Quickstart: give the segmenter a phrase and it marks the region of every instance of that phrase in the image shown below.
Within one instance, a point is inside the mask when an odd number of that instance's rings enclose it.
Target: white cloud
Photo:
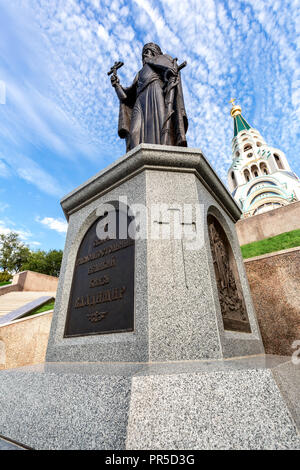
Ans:
[[[117,136],[118,102],[106,73],[115,60],[123,60],[125,64],[119,72],[121,83],[126,86],[130,84],[141,65],[141,45],[151,40],[159,43],[164,51],[177,56],[180,62],[187,59],[188,65],[182,72],[185,101],[190,124],[187,136],[189,146],[201,148],[221,177],[225,179],[231,155],[231,139],[233,135],[233,124],[230,115],[229,98],[236,97],[249,123],[258,128],[267,141],[285,151],[293,167],[299,165],[298,157],[300,150],[298,132],[300,108],[299,77],[296,60],[297,30],[300,19],[296,1],[250,0],[245,1],[231,0],[137,0],[118,1],[104,0],[88,0],[81,2],[74,0],[41,2],[36,0],[22,0],[33,23],[33,17],[42,32],[40,39],[35,30],[33,35],[20,13],[16,19],[22,41],[26,46],[26,54],[22,58],[33,72],[37,62],[44,81],[44,89],[35,80],[36,89],[27,81],[23,90],[10,84],[11,98],[38,130],[39,138],[35,137],[37,148],[45,141],[59,155],[72,160],[80,152],[83,159],[93,159],[102,164],[105,152],[117,157],[124,148]],[[31,163],[28,170],[19,157],[17,168],[20,176],[50,194],[60,195],[60,185],[41,164],[38,169]],[[0,129],[10,139],[26,138],[26,129],[22,129],[23,122],[18,122],[15,135],[11,129]],[[14,10],[19,2],[11,0]]]
[[[28,241],[31,236],[32,238],[32,234],[29,230],[23,229],[25,230],[14,230],[20,237],[23,241]]]
[[[61,218],[57,218],[57,219],[50,217],[44,217],[43,219],[37,218],[36,220],[44,225],[49,228],[58,232],[59,233],[65,233],[67,232],[68,224],[66,221]]]
[[[0,233],[6,235],[7,235],[12,232],[12,230],[4,224],[4,222],[0,220]]]
[[[9,226],[15,224],[10,223],[10,225],[7,221],[3,220],[0,220],[0,233],[3,234],[7,235],[11,233],[12,232],[17,233],[22,241],[27,242],[29,238],[33,235],[32,234],[29,230],[23,228],[19,229],[15,228],[15,226],[12,228]]]
[[[11,173],[7,165],[4,161],[0,159],[0,177],[8,178],[9,177]]]
[[[15,161],[16,171],[19,177],[30,183],[34,185],[47,194],[60,197],[63,193],[63,190],[53,176],[43,169],[35,162],[29,158],[24,155],[18,158],[14,156],[13,161]]]
[[[9,204],[0,202],[0,212],[3,212],[11,206]]]

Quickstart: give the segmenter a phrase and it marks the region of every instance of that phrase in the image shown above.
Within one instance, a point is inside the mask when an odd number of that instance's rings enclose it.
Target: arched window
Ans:
[[[260,163],[260,169],[263,174],[267,175],[269,174],[268,169],[268,168],[265,162],[261,162],[263,163]]]
[[[247,141],[247,137],[243,139],[243,141]]]
[[[261,145],[261,142],[256,142],[256,146],[259,147],[261,147],[262,143]]]
[[[239,157],[240,156],[240,152],[238,150],[235,155],[237,156],[235,157]]]
[[[257,166],[255,165],[254,164],[251,168],[251,172],[253,177],[257,177],[259,176],[259,172]]]
[[[275,154],[274,155],[275,161],[277,165],[278,169],[284,169],[284,167],[280,158],[279,155]]]
[[[252,146],[250,144],[246,144],[244,148],[244,150],[245,152],[249,150],[252,150]]]
[[[232,170],[231,175],[231,177],[234,189],[237,185],[237,184],[234,172]]]
[[[248,153],[247,156],[249,158],[251,158],[253,155],[253,153]]]
[[[245,169],[244,171],[244,175],[246,182],[249,182],[251,178],[250,175],[250,173],[248,169]]]

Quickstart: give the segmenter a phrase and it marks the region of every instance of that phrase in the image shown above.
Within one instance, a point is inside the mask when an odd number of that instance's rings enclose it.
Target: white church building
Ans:
[[[291,169],[284,153],[280,150],[269,146],[258,131],[250,126],[241,114],[241,107],[234,104],[232,99],[232,104],[231,115],[234,120],[234,136],[232,140],[232,158],[233,160],[228,172],[228,184],[231,193],[243,212],[243,218],[259,214],[296,201],[300,200],[300,181],[298,177]]]

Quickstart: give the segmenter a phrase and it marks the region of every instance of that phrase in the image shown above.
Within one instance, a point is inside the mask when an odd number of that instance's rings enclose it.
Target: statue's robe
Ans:
[[[120,137],[126,139],[126,147],[127,151],[142,143],[162,144],[162,131],[167,115],[166,103],[165,102],[167,82],[167,71],[174,71],[173,60],[169,55],[160,55],[149,59],[138,73],[130,87],[123,89],[127,97],[125,100],[120,101],[120,107],[118,133]],[[173,113],[170,119],[170,130],[168,137],[167,145],[183,146],[187,146],[186,135],[188,124],[184,103],[180,75],[178,73],[178,79],[173,93],[172,108]]]

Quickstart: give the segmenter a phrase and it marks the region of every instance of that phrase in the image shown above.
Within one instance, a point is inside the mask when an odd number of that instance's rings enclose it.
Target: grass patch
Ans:
[[[55,300],[50,300],[45,304],[40,307],[39,307],[25,315],[21,318],[25,318],[30,316],[48,311],[53,310],[54,306]]]
[[[12,283],[10,282],[0,282],[0,286],[10,285]]]
[[[244,259],[250,258],[261,255],[278,251],[291,248],[300,246],[300,229],[299,229],[283,233],[279,235],[255,242],[250,243],[242,246],[241,247],[242,254]]]

